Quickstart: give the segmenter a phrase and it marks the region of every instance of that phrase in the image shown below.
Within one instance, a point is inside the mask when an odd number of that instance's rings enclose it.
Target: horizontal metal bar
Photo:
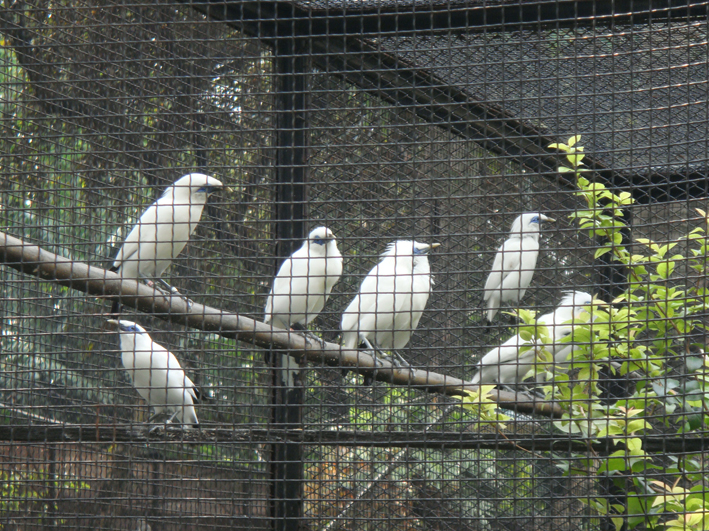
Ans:
[[[211,17],[239,24],[249,33],[263,38],[280,37],[352,36],[356,37],[413,32],[420,34],[461,30],[468,32],[481,31],[514,31],[552,27],[594,27],[606,25],[633,24],[655,21],[689,20],[707,18],[708,2],[701,0],[690,1],[672,0],[572,0],[501,2],[495,4],[457,0],[446,2],[428,2],[418,1],[398,2],[387,5],[373,2],[352,4],[346,1],[326,7],[305,7],[297,2],[272,1],[254,2],[240,2],[205,0],[193,1],[189,5]]]
[[[572,439],[562,434],[520,434],[510,431],[487,433],[469,431],[461,432],[413,431],[398,432],[394,431],[316,430],[249,428],[213,428],[185,429],[178,427],[156,428],[152,425],[68,425],[0,426],[0,441],[27,442],[86,443],[124,442],[128,443],[171,442],[186,444],[203,444],[232,442],[247,442],[251,444],[270,444],[282,442],[296,442],[304,445],[362,447],[393,447],[444,449],[484,449],[507,450],[523,449],[531,451],[584,453],[590,450],[603,454],[614,453],[625,440],[624,436],[589,440]],[[651,435],[640,438],[644,451],[671,453],[707,451],[709,441],[702,437],[690,437],[682,439],[671,439],[664,435]]]

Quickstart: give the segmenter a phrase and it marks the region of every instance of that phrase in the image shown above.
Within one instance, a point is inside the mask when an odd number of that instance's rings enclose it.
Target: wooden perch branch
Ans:
[[[333,343],[308,342],[299,334],[279,329],[240,315],[195,303],[190,306],[179,296],[170,296],[135,280],[125,280],[115,273],[56,255],[41,248],[0,232],[0,262],[25,274],[73,288],[89,295],[113,299],[120,294],[121,303],[167,321],[183,324],[193,328],[216,333],[226,338],[235,338],[262,347],[282,350],[303,361],[350,369],[361,374],[373,374],[376,367],[374,358],[364,352],[352,349],[344,349]],[[433,372],[396,367],[381,358],[375,374],[375,379],[397,385],[414,386],[428,391],[454,396],[464,395],[465,390],[477,391],[478,386],[467,381]],[[558,404],[537,400],[527,395],[492,390],[491,398],[508,409],[560,418],[562,411]]]

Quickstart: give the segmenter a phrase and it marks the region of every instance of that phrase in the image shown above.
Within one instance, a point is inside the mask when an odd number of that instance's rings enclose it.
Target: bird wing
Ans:
[[[498,250],[495,256],[492,267],[485,284],[485,293],[484,300],[488,300],[494,291],[499,288],[502,281],[502,268],[503,252],[504,243]]]
[[[178,389],[184,386],[184,388],[194,400],[197,400],[196,386],[186,374],[184,371],[175,355],[171,352],[167,351],[168,355],[168,387],[170,388],[174,387]]]
[[[523,347],[532,346],[530,342],[522,340],[519,335],[515,335],[500,346],[489,351],[480,361],[480,368],[473,378],[473,383],[481,383],[486,384],[491,383],[512,384],[521,382],[531,367],[534,359],[535,349],[531,348],[524,352],[519,352]]]
[[[265,315],[265,322],[268,323],[272,321],[275,315],[279,315],[288,311],[290,287],[292,264],[292,257],[288,257],[282,264],[274,280],[272,288],[267,299],[264,311]],[[287,326],[291,323],[285,323]]]
[[[539,246],[537,241],[532,238],[524,238],[520,239],[510,239],[505,242],[499,251],[488,281],[485,296],[485,301],[517,301],[521,300],[530,284],[535,269]]]
[[[182,250],[197,226],[204,204],[175,204],[170,196],[163,196],[145,210],[136,224],[128,235],[123,245],[116,256],[113,267],[118,269],[127,262],[139,260],[143,263],[149,264],[156,261],[167,261],[167,265],[152,265],[161,273]]]
[[[356,337],[372,337],[375,333],[380,331],[391,330],[395,308],[395,298],[394,294],[395,284],[394,267],[380,267],[385,264],[385,260],[373,268],[361,284],[359,292],[347,308],[343,314],[342,325],[343,332],[357,332],[354,341],[356,343]],[[352,336],[343,339],[345,346],[352,343]]]
[[[395,308],[393,329],[398,332],[394,348],[403,348],[417,327],[430,295],[431,285],[431,278],[429,273],[412,273],[408,271],[404,271],[396,275],[395,299],[393,303]]]
[[[479,369],[473,379],[473,383],[481,383],[486,384],[498,382],[500,381],[504,365],[517,359],[518,346],[508,345],[509,341],[498,347],[494,348],[484,355],[479,364]],[[519,336],[514,336],[512,339],[520,341]]]
[[[322,310],[327,299],[327,284],[326,280],[327,266],[326,258],[315,256],[298,260],[294,262],[294,278],[292,288],[294,294],[300,296],[299,302],[303,309],[301,313],[303,315],[301,319],[307,322],[312,321]]]
[[[521,290],[520,299],[523,297],[524,293],[531,283],[532,278],[535,270],[539,251],[539,242],[533,238],[522,238],[521,251],[518,255],[519,264],[515,267],[519,268],[519,280],[512,287],[519,286]]]
[[[505,279],[509,276],[511,272],[519,271],[521,260],[521,254],[522,244],[520,238],[509,238],[499,248],[496,255],[489,275],[485,285],[485,293],[484,300],[488,300],[494,292],[500,289]]]
[[[326,258],[324,274],[325,276],[325,287],[326,299],[328,298],[334,286],[339,280],[343,271],[343,259],[339,252],[337,254]]]
[[[148,207],[143,213],[126,238],[122,246],[119,250],[114,260],[113,264],[114,268],[120,268],[123,263],[127,261],[136,259],[136,254],[138,251],[141,234],[146,236],[150,226],[148,219],[153,219],[153,226],[157,217],[157,201]]]
[[[136,334],[134,351],[124,351],[122,356],[123,362],[134,386],[138,392],[151,406],[157,404],[164,404],[168,378],[168,365],[169,353],[165,348],[140,334]]]
[[[265,311],[267,322],[272,320],[286,328],[295,323],[306,324],[314,319],[323,308],[329,292],[327,288],[326,275],[329,265],[324,257],[308,257],[306,253],[299,250],[283,263],[274,281],[273,287],[267,301]]]

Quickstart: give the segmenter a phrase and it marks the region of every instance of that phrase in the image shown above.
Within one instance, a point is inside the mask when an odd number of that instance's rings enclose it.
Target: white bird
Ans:
[[[559,308],[555,313],[551,323],[546,323],[546,327],[556,326],[560,327],[553,337],[556,343],[572,333],[572,326],[567,323],[572,319],[577,321],[583,313],[587,313],[586,308],[591,305],[594,299],[590,294],[580,291],[567,292],[560,303]],[[559,365],[564,366],[570,363],[569,356],[575,351],[579,349],[579,345],[571,343],[557,344],[553,352],[555,365]]]
[[[343,313],[341,327],[343,332],[342,343],[345,348],[355,348],[363,341],[369,349],[400,349],[406,346],[418,324],[429,297],[433,283],[427,255],[431,249],[437,248],[440,244],[436,243],[430,245],[409,240],[398,240],[389,245],[380,262],[369,273],[362,283],[359,292]],[[404,364],[403,359],[395,352]]]
[[[283,262],[276,276],[265,306],[265,323],[270,323],[279,328],[289,329],[294,325],[300,325],[305,328],[322,310],[334,286],[340,278],[343,268],[343,259],[338,248],[335,236],[331,230],[325,227],[317,227],[311,231],[302,246]]]
[[[508,239],[499,247],[485,285],[484,301],[487,305],[487,318],[490,323],[498,311],[501,303],[511,301],[520,302],[531,282],[536,265],[539,249],[540,225],[543,221],[556,221],[540,213],[525,213],[514,219]]]
[[[147,208],[129,234],[116,256],[111,270],[128,279],[157,279],[171,291],[175,290],[160,278],[163,273],[184,248],[199,222],[209,194],[224,186],[214,177],[198,173],[184,175],[165,190],[161,197]],[[120,305],[114,302],[114,313],[120,310]]]
[[[517,334],[498,347],[491,350],[480,360],[478,372],[474,375],[471,381],[475,384],[488,384],[515,385],[521,383],[535,364],[538,351],[542,347],[542,343],[523,339]],[[556,362],[567,357],[578,346],[567,343],[559,343],[563,338],[571,334],[573,327],[572,320],[578,319],[593,299],[591,295],[580,291],[566,293],[555,310],[540,317],[537,321],[538,325],[547,327],[550,344],[544,345],[553,355]]]
[[[139,325],[131,321],[110,319],[108,322],[119,329],[122,362],[134,386],[143,399],[154,409],[154,417],[164,413],[172,414],[168,422],[176,419],[186,425],[199,425],[194,406],[197,396],[195,385],[185,373],[174,354],[152,340],[148,333]]]

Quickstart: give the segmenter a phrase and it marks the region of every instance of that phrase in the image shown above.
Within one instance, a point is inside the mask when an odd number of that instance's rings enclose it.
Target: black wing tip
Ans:
[[[111,312],[111,317],[116,317],[120,316],[122,309],[122,307],[121,303],[117,300],[116,300],[112,303]]]

